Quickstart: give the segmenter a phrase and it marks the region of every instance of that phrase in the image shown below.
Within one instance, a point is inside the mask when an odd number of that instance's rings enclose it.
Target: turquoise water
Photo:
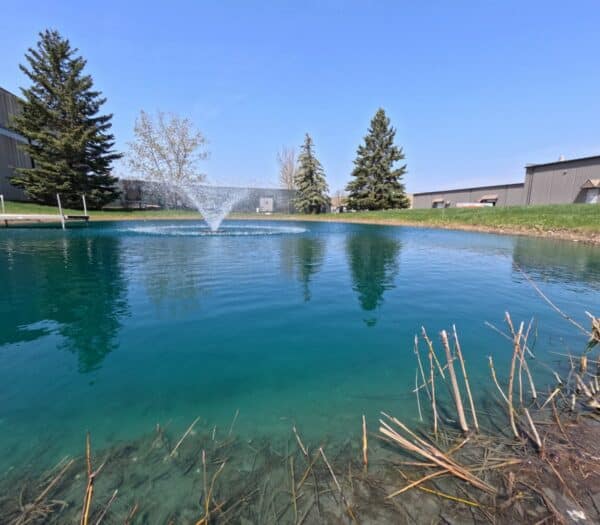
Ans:
[[[151,431],[157,422],[181,431],[198,415],[206,424],[228,429],[237,410],[236,431],[247,436],[287,434],[294,423],[312,438],[343,438],[359,433],[361,413],[374,422],[381,409],[412,421],[415,417],[413,336],[424,324],[432,338],[455,322],[477,391],[489,386],[487,355],[493,355],[501,371],[510,351],[507,341],[484,325],[485,320],[500,326],[506,309],[516,322],[535,317],[537,358],[551,365],[556,358],[552,352],[581,351],[586,339],[544,303],[517,269],[522,268],[558,306],[586,325],[585,310],[600,313],[600,249],[568,242],[439,230],[324,223],[226,222],[225,235],[206,235],[200,222],[148,222],[102,223],[76,229],[11,229],[0,231],[0,465],[3,469],[35,460],[52,462],[66,454],[81,453],[83,434],[89,429],[98,448]]]

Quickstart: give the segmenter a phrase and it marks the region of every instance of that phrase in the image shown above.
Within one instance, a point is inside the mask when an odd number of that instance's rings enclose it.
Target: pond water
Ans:
[[[587,326],[584,311],[600,312],[600,248],[542,239],[414,228],[305,222],[225,222],[223,235],[209,235],[200,222],[145,222],[97,223],[75,229],[11,229],[0,231],[0,469],[32,461],[52,463],[65,454],[81,454],[84,432],[89,429],[98,448],[152,431],[157,421],[181,432],[198,416],[208,424],[228,429],[237,410],[236,432],[249,437],[288,433],[294,423],[308,436],[342,438],[359,433],[361,413],[374,420],[381,409],[413,422],[416,416],[413,338],[423,324],[437,345],[439,331],[456,324],[476,391],[489,387],[488,355],[493,355],[499,370],[505,369],[511,344],[484,324],[486,320],[502,328],[504,312],[509,310],[515,322],[534,320],[537,359],[551,364],[556,357],[552,352],[581,351],[587,340],[543,302],[520,271],[524,271],[559,307]]]

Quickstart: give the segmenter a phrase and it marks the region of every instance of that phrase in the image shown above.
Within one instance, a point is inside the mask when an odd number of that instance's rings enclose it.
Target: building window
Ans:
[[[591,188],[586,190],[585,198],[585,202],[591,204],[596,204],[600,203],[600,188]]]
[[[600,204],[600,179],[588,179],[581,187],[584,194],[584,202],[591,204]]]
[[[496,206],[498,199],[498,195],[494,194],[483,195],[479,200],[479,203],[488,205],[489,206]]]

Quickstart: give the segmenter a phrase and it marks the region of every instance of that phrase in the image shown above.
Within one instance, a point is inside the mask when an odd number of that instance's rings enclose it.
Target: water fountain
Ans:
[[[194,208],[199,211],[207,227],[200,227],[194,223],[130,225],[125,230],[138,234],[194,237],[201,236],[233,236],[294,234],[304,232],[306,229],[295,226],[276,226],[265,224],[250,224],[223,226],[223,221],[237,204],[250,196],[250,189],[239,187],[228,187],[212,185],[205,182],[197,183],[170,181],[163,177],[159,180],[153,180],[148,177],[128,181],[135,186],[142,184],[140,199],[143,195],[143,201],[156,203],[165,208]]]
[[[150,178],[137,179],[128,183],[142,184],[141,193],[146,201],[153,201],[167,208],[194,208],[198,210],[212,233],[218,232],[224,219],[230,213],[234,206],[248,196],[248,189],[239,187],[225,187],[212,185],[205,182],[199,183],[191,182],[169,181],[165,176],[158,180],[154,180]]]
[[[248,195],[248,190],[244,188],[230,188],[196,184],[195,185],[179,186],[180,192],[187,197],[199,211],[212,232],[218,232],[222,222],[236,204]]]

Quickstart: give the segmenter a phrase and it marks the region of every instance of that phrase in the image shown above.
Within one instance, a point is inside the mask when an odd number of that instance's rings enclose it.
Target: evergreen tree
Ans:
[[[312,138],[307,133],[304,143],[301,147],[301,152],[298,158],[298,168],[294,177],[294,181],[297,192],[295,200],[295,205],[298,210],[303,213],[322,213],[330,204],[330,200],[328,194],[328,186],[325,178],[325,174],[321,164],[315,156]]]
[[[373,118],[363,144],[358,147],[357,156],[354,162],[355,167],[352,173],[353,180],[347,185],[349,207],[353,209],[377,210],[381,209],[404,208],[409,207],[409,201],[405,193],[405,189],[402,178],[406,172],[406,165],[395,168],[395,163],[405,158],[402,149],[395,145],[394,141],[396,130],[390,126],[390,121],[381,107]]]
[[[30,168],[18,168],[11,183],[22,188],[33,201],[49,204],[56,204],[56,193],[60,193],[64,205],[80,206],[82,193],[91,207],[99,208],[117,197],[116,178],[111,175],[111,163],[122,156],[113,150],[114,138],[110,132],[112,115],[98,115],[100,108],[106,100],[99,91],[94,91],[92,77],[83,72],[86,62],[57,31],[47,30],[42,33],[35,49],[30,48],[25,56],[28,65],[19,65],[32,83],[31,87],[21,90],[24,98],[21,111],[12,121],[12,128],[29,141],[22,148],[33,158],[34,166]]]

